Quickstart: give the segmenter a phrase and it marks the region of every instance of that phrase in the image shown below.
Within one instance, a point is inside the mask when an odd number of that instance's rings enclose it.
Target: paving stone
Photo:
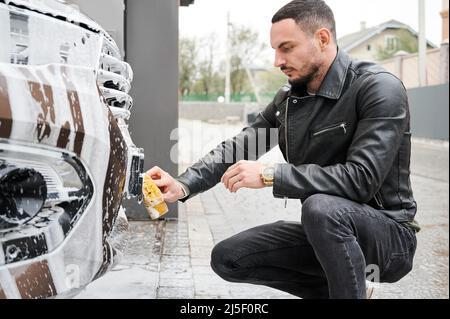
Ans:
[[[160,279],[170,279],[174,278],[185,279],[192,279],[193,277],[192,270],[189,268],[181,269],[177,269],[171,268],[173,269],[168,269],[160,270],[159,275]]]
[[[188,288],[166,287],[159,287],[157,295],[158,300],[159,299],[190,299],[194,298],[194,289],[192,288]]]
[[[161,264],[177,264],[175,263],[182,264],[188,264],[190,261],[190,257],[188,256],[179,256],[163,255],[161,259]]]
[[[133,267],[117,271],[111,271],[106,275],[87,286],[83,292],[76,296],[76,299],[155,299],[159,273],[156,271],[151,271],[138,267]]]
[[[189,247],[180,247],[174,246],[171,248],[164,246],[163,251],[163,255],[180,256],[189,256],[190,252],[190,251]]]
[[[210,264],[210,258],[191,258],[191,265],[194,266],[209,266]]]
[[[159,287],[163,287],[182,288],[192,288],[194,285],[193,279],[180,278],[174,277],[175,278],[170,278],[164,277],[166,278],[160,278],[159,283]]]
[[[192,271],[194,276],[201,275],[217,276],[209,265],[207,266],[192,266]]]
[[[190,248],[192,258],[210,258],[212,249],[212,246],[191,246],[191,250]]]
[[[175,262],[171,263],[164,263],[160,264],[160,271],[170,270],[181,271],[182,271],[189,268],[192,265],[188,262]]]
[[[198,295],[213,295],[211,296],[218,295],[222,296],[226,295],[230,296],[230,290],[228,286],[229,285],[223,284],[224,285],[215,284],[204,282],[200,282],[196,280],[195,280],[194,284],[195,294]]]
[[[231,295],[229,294],[219,295],[210,293],[212,292],[208,292],[204,294],[195,294],[194,299],[233,299],[235,298]]]

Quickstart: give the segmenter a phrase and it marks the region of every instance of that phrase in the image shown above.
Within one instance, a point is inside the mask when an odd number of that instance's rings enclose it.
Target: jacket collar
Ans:
[[[349,56],[344,52],[338,48],[338,52],[335,59],[322,83],[322,84],[319,90],[316,94],[327,98],[334,99],[339,99],[342,93],[346,78],[350,61]]]
[[[338,48],[337,55],[324,79],[318,92],[316,92],[316,96],[320,96],[331,99],[339,99],[342,93],[346,78],[350,61],[349,56]],[[292,91],[291,89],[291,94],[296,94]]]

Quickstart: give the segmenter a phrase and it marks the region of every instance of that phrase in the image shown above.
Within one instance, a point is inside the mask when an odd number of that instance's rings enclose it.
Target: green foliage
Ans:
[[[194,38],[184,38],[179,40],[179,88],[181,96],[188,95],[194,82],[198,71],[197,67],[198,51],[198,41]]]
[[[258,33],[248,27],[232,24],[230,30],[230,50],[231,56],[230,60],[231,68],[231,90],[232,94],[254,93],[245,69],[251,67],[254,61],[264,49],[266,45],[259,43]]]
[[[185,101],[217,101],[218,97],[224,96],[225,86],[225,62],[218,60],[218,51],[217,35],[212,34],[202,39],[192,38],[180,38],[179,76],[180,100]],[[286,81],[285,76],[277,69],[251,69],[255,61],[267,46],[259,42],[258,34],[250,28],[238,25],[230,25],[230,40],[229,45],[230,49],[231,85],[231,100],[235,102],[257,102],[253,86],[246,68],[250,71],[260,98],[264,103],[271,100],[279,89]],[[266,63],[271,66],[271,61]]]
[[[214,64],[215,58],[214,51],[216,44],[216,39],[213,33],[211,35],[201,40],[201,46],[204,52],[203,57],[200,61],[199,66],[199,78],[196,83],[196,90],[200,89],[203,93],[207,95],[215,91],[215,87],[217,83],[217,79],[219,76],[214,69]]]
[[[186,102],[218,102],[219,97],[223,97],[223,94],[219,94],[209,94],[208,95],[202,94],[192,94],[181,97],[181,101]],[[250,92],[245,94],[232,94],[230,97],[231,102],[242,103],[253,103],[257,102],[256,96]],[[271,101],[275,97],[276,91],[272,93],[267,93],[261,94],[264,101]]]
[[[224,76],[220,74],[216,71],[213,71],[212,75],[207,77],[201,77],[201,71],[199,77],[193,85],[191,91],[193,95],[198,95],[198,96],[202,95],[209,96],[207,95],[215,96],[219,96],[224,94],[225,80]]]

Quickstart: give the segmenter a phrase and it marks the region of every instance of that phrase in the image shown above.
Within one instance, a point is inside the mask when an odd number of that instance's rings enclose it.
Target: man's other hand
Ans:
[[[230,167],[225,173],[222,178],[221,181],[229,191],[233,193],[237,192],[240,188],[260,189],[265,187],[260,175],[262,168],[267,166],[261,163],[252,161],[239,161],[239,162]]]
[[[154,181],[163,194],[164,200],[168,203],[173,203],[184,197],[184,193],[181,186],[171,175],[160,168],[156,166],[146,172]]]

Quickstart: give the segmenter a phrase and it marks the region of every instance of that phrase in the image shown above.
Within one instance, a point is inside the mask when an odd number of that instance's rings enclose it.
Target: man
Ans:
[[[272,21],[271,44],[275,51],[275,63],[288,77],[290,86],[280,90],[274,100],[258,117],[255,123],[232,140],[223,143],[175,180],[157,167],[149,171],[163,190],[167,202],[184,201],[201,192],[208,190],[221,180],[232,193],[244,188],[273,187],[273,195],[278,198],[293,198],[302,200],[301,223],[281,221],[247,230],[217,244],[212,251],[211,266],[218,275],[228,281],[266,285],[303,298],[366,298],[366,275],[378,275],[381,282],[396,282],[410,272],[416,247],[416,230],[414,220],[416,209],[410,182],[410,137],[409,110],[406,92],[400,80],[374,64],[353,60],[337,48],[334,16],[330,8],[322,0],[297,0],[289,3],[276,13]],[[287,163],[266,166],[255,161],[226,162],[223,158],[242,150],[246,159],[254,155],[246,145],[266,139],[271,128],[279,129],[279,145]],[[270,143],[266,143],[264,152],[274,146]]]

